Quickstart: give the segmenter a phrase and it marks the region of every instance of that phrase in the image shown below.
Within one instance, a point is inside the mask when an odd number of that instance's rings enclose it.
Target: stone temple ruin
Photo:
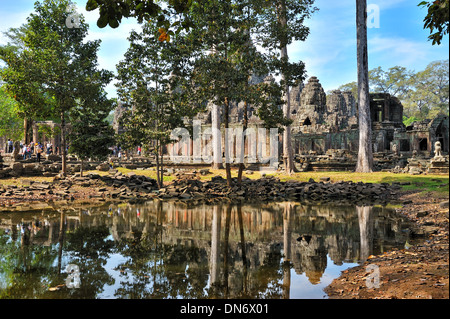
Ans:
[[[358,105],[352,93],[335,90],[326,94],[317,77],[311,77],[306,84],[301,83],[291,89],[290,96],[292,126],[292,144],[295,156],[295,163],[298,171],[351,171],[355,170],[359,141],[358,118]],[[372,142],[374,157],[375,170],[380,170],[418,174],[427,172],[449,174],[449,120],[447,115],[440,115],[433,119],[413,123],[407,127],[403,123],[403,106],[397,97],[382,93],[370,94],[370,105],[372,121]],[[56,174],[60,165],[60,157],[53,161],[46,157],[41,165],[36,164],[34,159],[24,161],[16,158],[16,154],[0,154],[0,176],[19,175],[28,169],[33,175],[45,173]],[[230,103],[230,128],[242,127],[244,103]],[[128,168],[146,168],[152,166],[151,159],[134,155],[119,161]],[[124,131],[122,116],[127,109],[126,105],[119,103],[112,126],[118,135]],[[248,128],[263,128],[263,122],[258,118],[255,108],[249,105]],[[193,119],[200,121],[203,130],[211,127],[211,109],[203,113],[199,114]],[[282,165],[282,133],[278,138],[278,157]],[[262,77],[255,77],[251,80],[255,83],[274,80],[272,76]],[[265,139],[257,142],[262,144],[266,143],[266,151],[271,147],[268,134]],[[247,169],[251,170],[263,166],[260,162],[250,165],[247,161]],[[80,164],[73,158],[69,163],[69,168],[73,166],[75,170]],[[247,142],[244,146],[245,160],[248,161],[249,147]],[[169,156],[174,145],[168,145],[165,151]],[[164,163],[175,165],[168,155]],[[192,142],[187,151],[193,156]],[[222,151],[224,151],[224,134],[222,134]],[[439,154],[434,154],[438,144]],[[109,169],[106,163],[104,169]],[[54,144],[58,144],[55,139]]]
[[[358,121],[358,111],[356,102],[351,92],[332,91],[327,97],[317,78],[312,77],[301,91],[300,98],[292,115],[294,119],[293,128],[293,139],[294,147],[301,170],[354,170],[359,140]],[[448,116],[441,115],[432,120],[414,123],[407,127],[403,124],[403,107],[399,99],[389,94],[381,93],[371,93],[370,98],[370,107],[372,122],[372,142],[376,169],[393,169],[409,171],[410,164],[414,165],[410,158],[422,158],[429,162],[429,158],[434,155],[434,146],[436,141],[440,142],[443,154],[446,154],[448,168],[448,152],[449,148],[448,133],[449,123]],[[422,163],[422,170],[427,169],[429,165]]]
[[[291,102],[291,117],[294,121],[292,125],[293,147],[296,155],[297,167],[300,171],[314,170],[319,171],[331,171],[354,170],[356,163],[359,142],[358,111],[356,100],[351,92],[333,91],[327,96],[317,78],[312,76],[307,84],[292,89]],[[428,171],[448,173],[449,131],[449,116],[441,115],[432,120],[414,123],[407,127],[403,123],[403,106],[398,98],[384,93],[370,93],[370,107],[372,122],[372,142],[374,155],[375,169],[419,173]],[[436,141],[440,141],[443,155],[440,159],[440,170],[433,168],[434,159],[429,160],[435,155],[434,149]]]
[[[301,83],[290,90],[291,119],[293,119],[292,130],[292,142],[295,156],[296,166],[299,171],[342,171],[355,169],[359,141],[358,118],[358,105],[351,91],[332,90],[327,96],[317,77],[312,76],[305,84]],[[441,172],[448,172],[449,132],[449,116],[441,115],[432,120],[414,123],[406,127],[403,123],[403,106],[398,98],[385,93],[370,93],[370,106],[372,122],[372,141],[375,166],[375,170],[389,170],[399,172],[425,172],[430,169],[434,171],[431,164],[434,153],[435,143],[439,140],[443,156],[441,160]],[[242,125],[244,104],[230,103],[230,127],[237,127]],[[249,105],[249,128],[257,128],[262,127],[262,122],[258,117],[253,107]],[[195,119],[201,121],[203,129],[211,127],[211,109],[204,113],[198,114]],[[116,116],[113,126],[118,134],[124,129],[120,124],[120,116]],[[264,81],[274,81],[273,77],[255,77],[251,80],[256,83]],[[282,159],[282,135],[279,139],[279,158]],[[118,109],[118,113],[122,113],[126,108],[121,104]],[[248,145],[244,145],[245,154],[248,155]],[[222,133],[222,148],[225,142]],[[171,144],[166,151],[170,152]],[[267,147],[270,143],[266,139]],[[191,156],[193,147],[190,147]]]

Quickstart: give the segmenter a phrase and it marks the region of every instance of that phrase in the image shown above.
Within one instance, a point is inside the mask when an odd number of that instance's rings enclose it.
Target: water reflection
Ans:
[[[152,201],[147,203],[111,205],[95,208],[75,208],[71,211],[12,214],[0,214],[0,298],[321,298],[324,294],[322,289],[345,268],[366,260],[369,255],[378,254],[393,247],[402,247],[408,239],[407,222],[393,210],[379,206],[326,205],[289,202],[239,205],[223,204],[190,206],[179,202]],[[81,288],[71,289],[63,286],[68,275],[64,270],[70,263],[80,267]]]

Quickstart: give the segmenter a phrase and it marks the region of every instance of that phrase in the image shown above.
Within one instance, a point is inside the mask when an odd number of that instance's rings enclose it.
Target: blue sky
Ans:
[[[310,27],[310,34],[307,40],[303,42],[293,43],[288,50],[291,61],[297,61],[301,60],[305,62],[308,76],[317,76],[326,91],[333,90],[341,85],[357,80],[356,55],[355,0],[316,0],[315,5],[319,9],[306,24]],[[421,0],[367,0],[368,5],[376,5],[379,10],[379,28],[370,28],[368,32],[369,70],[380,66],[385,70],[394,66],[401,66],[417,71],[423,70],[431,61],[449,59],[449,43],[448,35],[440,46],[433,46],[427,39],[429,32],[423,29],[423,19],[426,14],[426,10],[416,5]],[[76,0],[78,11],[84,15],[91,28],[88,39],[102,39],[99,55],[99,63],[101,68],[115,71],[115,66],[122,58],[128,46],[127,38],[130,30],[140,28],[134,19],[124,19],[119,28],[115,29],[108,28],[100,29],[96,26],[97,12],[85,12],[84,7],[87,0]],[[9,27],[17,27],[26,22],[26,18],[33,10],[34,0],[0,0],[0,32],[6,31]],[[116,97],[114,83],[108,86],[107,90],[110,97]],[[5,44],[5,38],[1,33],[0,38],[0,44]]]

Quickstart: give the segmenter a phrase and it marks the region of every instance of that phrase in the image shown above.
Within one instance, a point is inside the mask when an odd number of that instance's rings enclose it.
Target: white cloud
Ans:
[[[406,2],[411,2],[411,0],[368,0],[367,3],[368,5],[373,4],[378,5],[380,8],[380,10],[384,10],[393,8],[397,7]]]
[[[1,11],[0,14],[1,19],[0,20],[0,44],[6,44],[8,41],[7,37],[3,36],[5,35],[2,33],[7,31],[11,28],[16,28],[27,22],[26,20],[30,13],[31,12],[22,12],[12,13]]]
[[[398,65],[400,65],[410,69],[416,69],[416,72],[431,61],[444,58],[442,55],[441,50],[436,50],[437,48],[430,45],[430,43],[423,41],[416,41],[400,37],[389,37],[375,36],[368,40],[369,56],[369,63],[374,67],[379,65],[386,66],[386,68]]]

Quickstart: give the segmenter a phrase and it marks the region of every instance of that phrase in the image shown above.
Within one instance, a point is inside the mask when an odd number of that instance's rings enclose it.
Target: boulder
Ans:
[[[439,204],[440,208],[449,208],[449,201],[444,201]]]
[[[96,167],[96,170],[100,171],[104,171],[105,172],[110,171],[110,167],[108,163],[102,163]]]
[[[22,174],[23,170],[23,164],[19,162],[20,163],[13,163],[11,167],[12,171],[11,170],[10,175],[15,176],[20,176]]]
[[[61,156],[53,154],[49,154],[51,155],[47,155],[46,158],[47,160],[52,161],[61,161]]]

